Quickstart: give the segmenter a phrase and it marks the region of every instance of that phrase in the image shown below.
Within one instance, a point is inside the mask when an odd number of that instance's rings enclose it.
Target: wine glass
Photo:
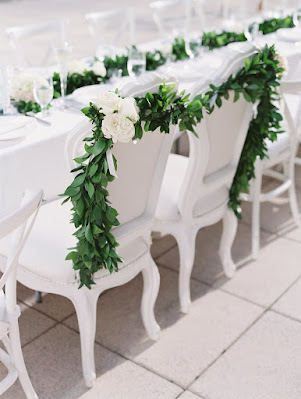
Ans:
[[[60,78],[61,94],[61,109],[65,109],[65,99],[67,88],[68,66],[68,62],[70,58],[70,56],[72,52],[72,47],[66,42],[64,42],[63,45],[53,46],[54,52],[57,60]]]
[[[293,15],[293,22],[295,26],[296,27],[300,27],[301,19],[301,9],[299,9],[295,11]]]
[[[139,76],[146,71],[146,54],[135,47],[131,47],[133,48],[129,49],[127,66],[128,72],[130,77],[135,77]]]
[[[50,103],[53,98],[53,91],[54,93],[52,75],[48,75],[44,74],[46,75],[39,75],[35,78],[33,88],[33,93],[35,101],[41,106],[42,113],[42,117],[43,119],[46,115],[46,111],[47,107]]]
[[[259,24],[258,22],[254,22],[250,24],[249,24],[245,27],[244,34],[248,41],[252,41],[259,37],[260,32],[259,31]]]

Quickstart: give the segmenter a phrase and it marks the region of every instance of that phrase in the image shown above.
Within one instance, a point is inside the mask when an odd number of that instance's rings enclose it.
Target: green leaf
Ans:
[[[95,190],[93,184],[90,182],[86,182],[85,184],[85,188],[90,198],[92,198],[94,194]]]

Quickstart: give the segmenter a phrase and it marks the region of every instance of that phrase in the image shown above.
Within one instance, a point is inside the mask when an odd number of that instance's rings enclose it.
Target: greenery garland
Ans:
[[[107,72],[105,77],[98,76],[93,71],[87,70],[82,74],[68,74],[67,85],[67,94],[71,94],[75,90],[81,87],[107,82],[113,75],[121,71],[122,76],[128,76],[127,66],[128,56],[124,55],[113,58],[105,57],[104,62]],[[211,50],[222,47],[234,42],[242,42],[247,40],[244,33],[228,32],[224,31],[220,33],[213,31],[202,34],[201,45]],[[195,41],[186,42],[183,38],[175,38],[172,47],[172,52],[171,56],[174,61],[182,60],[189,57],[189,52],[194,50],[200,45]],[[274,18],[263,21],[259,26],[259,30],[265,35],[276,31],[282,28],[290,28],[294,27],[293,18],[291,15],[284,18]],[[167,62],[169,55],[159,50],[146,53],[146,70],[151,71],[155,70]],[[27,112],[31,111],[35,113],[42,111],[40,107],[36,102],[19,101],[16,105],[19,112]],[[54,89],[54,98],[60,97],[60,78],[58,73],[54,73],[53,77]]]
[[[240,204],[239,197],[242,191],[248,190],[249,181],[254,175],[254,163],[257,156],[264,157],[267,151],[265,139],[275,140],[281,131],[280,124],[282,118],[273,102],[278,98],[277,90],[278,82],[284,70],[281,66],[274,47],[266,47],[256,55],[245,60],[245,66],[234,76],[230,76],[227,81],[218,87],[211,85],[209,91],[203,95],[196,96],[193,100],[189,102],[189,96],[183,92],[178,95],[172,86],[161,85],[158,93],[152,94],[148,92],[144,98],[135,98],[139,111],[139,118],[135,124],[135,133],[132,140],[142,139],[143,132],[153,131],[159,128],[162,133],[169,133],[170,124],[179,124],[180,130],[188,130],[195,133],[194,128],[203,119],[203,112],[212,113],[215,106],[222,107],[222,100],[229,100],[229,91],[235,91],[234,101],[238,100],[241,94],[249,102],[254,104],[258,102],[258,113],[250,125],[244,147],[230,193],[229,205],[239,217],[240,215]],[[91,120],[93,126],[93,136],[85,139],[85,154],[81,157],[74,160],[80,165],[71,172],[78,172],[73,182],[65,191],[66,201],[72,201],[72,221],[77,229],[74,234],[77,239],[77,245],[67,256],[66,260],[72,260],[75,270],[79,270],[80,282],[80,287],[84,285],[90,288],[93,283],[93,276],[98,270],[108,269],[111,273],[118,270],[118,265],[121,261],[116,251],[117,243],[112,233],[112,228],[118,225],[117,211],[111,207],[108,198],[107,185],[115,179],[110,173],[106,156],[107,151],[111,149],[113,145],[112,139],[105,138],[103,127],[104,113],[95,104],[92,103],[81,111]],[[117,169],[117,159],[114,163]]]

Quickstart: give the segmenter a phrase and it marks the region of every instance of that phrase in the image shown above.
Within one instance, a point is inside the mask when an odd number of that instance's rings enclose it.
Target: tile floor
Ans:
[[[296,228],[291,221],[287,200],[284,196],[278,204],[265,204],[262,209],[261,252],[256,262],[250,260],[250,207],[244,204],[244,219],[240,224],[233,250],[233,256],[239,267],[234,279],[228,280],[222,274],[217,252],[221,229],[221,223],[204,229],[198,234],[196,257],[191,283],[193,303],[189,314],[184,316],[179,311],[177,292],[178,268],[178,252],[174,239],[169,236],[154,240],[152,252],[160,270],[161,285],[156,307],[156,317],[162,329],[160,340],[155,343],[148,339],[143,328],[139,310],[142,287],[140,276],[126,285],[106,292],[99,300],[97,330],[95,347],[97,374],[95,386],[90,391],[85,388],[81,373],[78,326],[73,307],[67,299],[53,295],[44,295],[42,304],[35,304],[33,291],[19,285],[18,296],[22,311],[20,325],[24,356],[31,377],[40,399],[98,399],[276,399],[301,399],[301,228]],[[3,399],[24,399],[21,386],[17,383],[3,395]],[[301,168],[297,167],[297,179],[301,177]],[[297,185],[299,198],[301,199],[301,187]],[[0,376],[4,374],[4,369],[0,368]]]

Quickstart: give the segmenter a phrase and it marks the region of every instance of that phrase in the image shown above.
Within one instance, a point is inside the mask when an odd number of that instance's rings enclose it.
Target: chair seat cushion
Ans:
[[[77,280],[72,266],[72,262],[65,260],[69,248],[74,247],[77,241],[73,235],[75,230],[74,225],[70,223],[71,215],[71,211],[69,203],[62,205],[60,200],[42,206],[40,210],[35,224],[22,252],[18,263],[27,270],[51,281],[65,283],[73,283]],[[122,268],[135,261],[148,251],[148,246],[143,239],[139,237],[128,244],[118,247],[118,253],[124,261],[119,267]],[[6,238],[0,241],[0,254],[7,256],[8,250],[8,242]],[[95,277],[100,278],[110,274],[106,268],[96,273]]]
[[[189,160],[187,157],[175,154],[171,154],[169,157],[163,181],[155,216],[156,220],[161,221],[176,221],[180,218],[178,203],[179,201],[180,191],[185,178]],[[200,217],[212,211],[227,202],[229,197],[229,193],[226,186],[222,186],[213,192],[203,195],[196,203],[193,213],[194,217]]]

